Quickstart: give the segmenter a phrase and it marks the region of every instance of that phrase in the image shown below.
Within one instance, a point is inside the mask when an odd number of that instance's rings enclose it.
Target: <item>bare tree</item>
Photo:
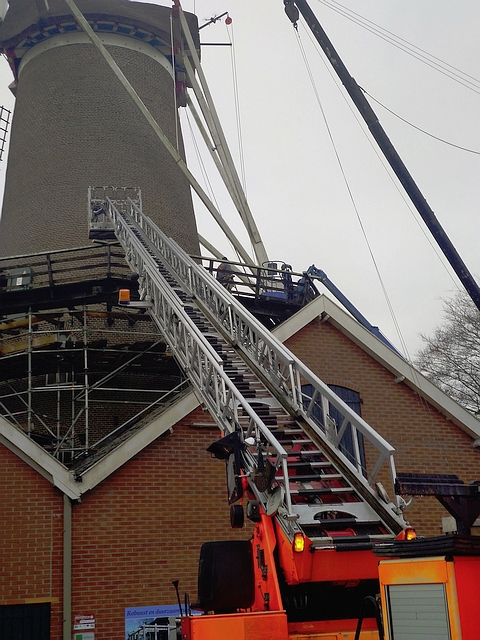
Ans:
[[[419,370],[451,397],[475,415],[480,415],[480,313],[466,293],[461,292],[453,298],[444,302],[444,323],[436,329],[432,337],[421,335],[425,345],[417,354],[415,363]]]

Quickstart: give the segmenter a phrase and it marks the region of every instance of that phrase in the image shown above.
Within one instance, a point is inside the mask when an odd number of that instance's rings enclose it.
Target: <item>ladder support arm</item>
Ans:
[[[184,161],[154,118],[106,48],[92,29],[88,22],[72,0],[65,0],[72,13],[92,42],[97,48],[142,114],[181,171],[187,179],[189,183],[234,247],[245,263],[252,264],[253,260],[241,244],[234,233],[214,205],[210,199],[186,165]]]

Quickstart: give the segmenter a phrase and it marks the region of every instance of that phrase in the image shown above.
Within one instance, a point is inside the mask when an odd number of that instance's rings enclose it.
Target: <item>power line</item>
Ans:
[[[298,31],[296,31],[297,39],[308,75],[315,95],[317,103],[320,109],[329,138],[348,194],[366,245],[368,251],[377,276],[388,308],[399,339],[405,354],[410,359],[407,346],[405,341],[392,303],[377,260],[358,207],[342,161],[330,126],[320,98],[320,95],[301,40]]]
[[[439,141],[450,146],[460,149],[467,152],[475,154],[480,155],[480,151],[472,150],[445,140],[430,133],[415,125],[402,117],[387,107],[375,98],[364,89],[361,87],[359,88],[377,104],[403,122],[422,133]]]
[[[334,0],[316,0],[320,3],[370,32],[385,41],[449,78],[476,93],[480,95],[480,80],[468,74],[399,36],[338,3]]]

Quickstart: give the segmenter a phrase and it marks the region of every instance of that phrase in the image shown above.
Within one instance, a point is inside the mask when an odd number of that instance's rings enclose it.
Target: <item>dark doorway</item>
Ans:
[[[0,638],[7,640],[50,640],[50,603],[40,603],[36,604],[12,605],[6,605],[0,606]]]

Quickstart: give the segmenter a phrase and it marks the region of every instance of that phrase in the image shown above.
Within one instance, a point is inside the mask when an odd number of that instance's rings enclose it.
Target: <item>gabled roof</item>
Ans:
[[[80,477],[76,475],[30,438],[22,431],[0,416],[0,442],[65,494],[73,500],[80,499],[82,495],[95,487],[146,447],[171,428],[198,406],[199,402],[194,392],[190,391],[169,407],[155,419],[128,439],[121,442],[119,446],[90,467]]]
[[[312,321],[318,318],[328,322],[358,346],[386,369],[391,372],[398,382],[402,382],[410,387],[430,404],[471,437],[475,439],[480,438],[480,421],[456,402],[424,376],[410,363],[380,340],[334,302],[324,295],[320,295],[293,316],[277,327],[272,332],[276,338],[283,342],[295,334]]]
[[[191,390],[150,423],[119,444],[115,449],[93,464],[79,478],[22,431],[0,416],[0,443],[4,445],[70,498],[77,499],[95,487],[199,406],[199,399]],[[389,371],[397,381],[406,384],[471,437],[475,439],[480,438],[480,422],[421,374],[408,362],[360,324],[325,295],[321,295],[272,331],[278,339],[284,342],[314,320],[318,318],[328,322]]]

